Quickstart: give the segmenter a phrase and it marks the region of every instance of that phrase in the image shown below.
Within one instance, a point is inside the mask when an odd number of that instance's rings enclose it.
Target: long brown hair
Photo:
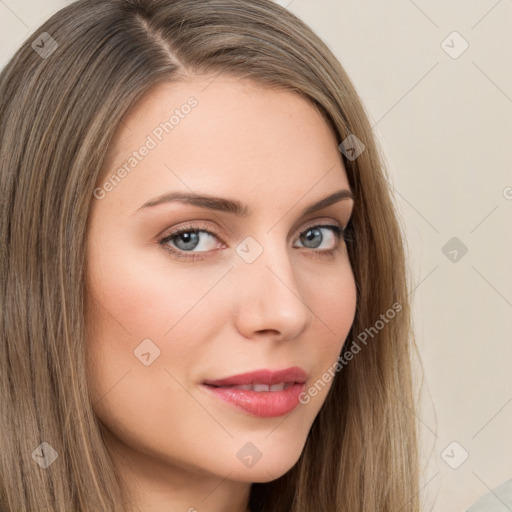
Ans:
[[[84,275],[87,223],[93,192],[113,136],[127,111],[157,84],[176,81],[188,75],[223,73],[296,92],[315,104],[341,143],[353,134],[365,145],[357,159],[340,152],[355,199],[348,250],[357,286],[357,312],[342,354],[357,344],[361,350],[346,364],[340,365],[327,398],[313,425],[299,460],[290,471],[273,482],[252,484],[250,503],[252,512],[376,512],[418,512],[419,472],[411,350],[415,345],[411,329],[404,241],[382,158],[360,99],[343,68],[325,44],[296,16],[269,0],[80,0],[60,10],[27,39],[0,74],[0,394],[0,509],[11,512],[36,511],[82,512],[130,510],[125,491],[106,449],[89,399],[85,368]],[[35,462],[56,456],[57,460],[45,469]],[[385,323],[381,317],[394,308],[395,314]]]

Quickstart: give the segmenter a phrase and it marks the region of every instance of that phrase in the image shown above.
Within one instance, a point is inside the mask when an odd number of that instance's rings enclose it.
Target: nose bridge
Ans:
[[[239,271],[245,273],[249,279],[263,280],[266,286],[292,289],[295,294],[300,294],[294,269],[293,269],[288,248],[281,238],[274,233],[266,233],[258,235],[258,240],[253,236],[249,236],[238,246],[236,250],[238,254],[243,261],[239,266]],[[285,286],[282,281],[288,285],[289,286]]]
[[[259,240],[249,235],[236,249],[240,259],[235,271],[237,276],[239,298],[238,303],[239,310],[250,318],[257,319],[257,323],[253,325],[254,329],[279,331],[283,337],[292,338],[300,334],[311,321],[311,312],[306,303],[301,291],[300,283],[287,246],[277,234],[272,233],[259,236]]]

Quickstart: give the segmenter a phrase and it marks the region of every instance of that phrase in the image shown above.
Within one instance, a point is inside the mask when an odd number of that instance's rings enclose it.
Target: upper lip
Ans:
[[[286,369],[278,370],[274,370],[264,369],[236,375],[216,380],[207,380],[203,381],[203,384],[215,386],[234,386],[252,384],[264,384],[269,385],[292,382],[293,383],[304,383],[307,379],[307,374],[302,368],[294,366]]]

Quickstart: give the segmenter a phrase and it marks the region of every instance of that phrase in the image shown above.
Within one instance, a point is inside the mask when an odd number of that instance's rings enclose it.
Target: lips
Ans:
[[[220,379],[202,381],[203,388],[217,398],[251,415],[261,417],[274,417],[281,416],[290,412],[299,404],[300,393],[304,390],[307,377],[306,371],[298,367],[292,367],[281,371],[261,370]]]
[[[258,385],[258,384],[270,386],[285,383],[304,383],[307,379],[307,374],[301,367],[292,367],[287,369],[277,371],[267,370],[261,370],[237,375],[217,380],[205,380],[203,383],[207,385],[219,387],[231,387],[249,385]]]

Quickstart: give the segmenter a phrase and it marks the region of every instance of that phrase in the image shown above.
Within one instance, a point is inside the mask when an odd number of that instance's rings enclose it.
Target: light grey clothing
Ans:
[[[477,500],[466,512],[512,512],[512,479],[510,479]]]

